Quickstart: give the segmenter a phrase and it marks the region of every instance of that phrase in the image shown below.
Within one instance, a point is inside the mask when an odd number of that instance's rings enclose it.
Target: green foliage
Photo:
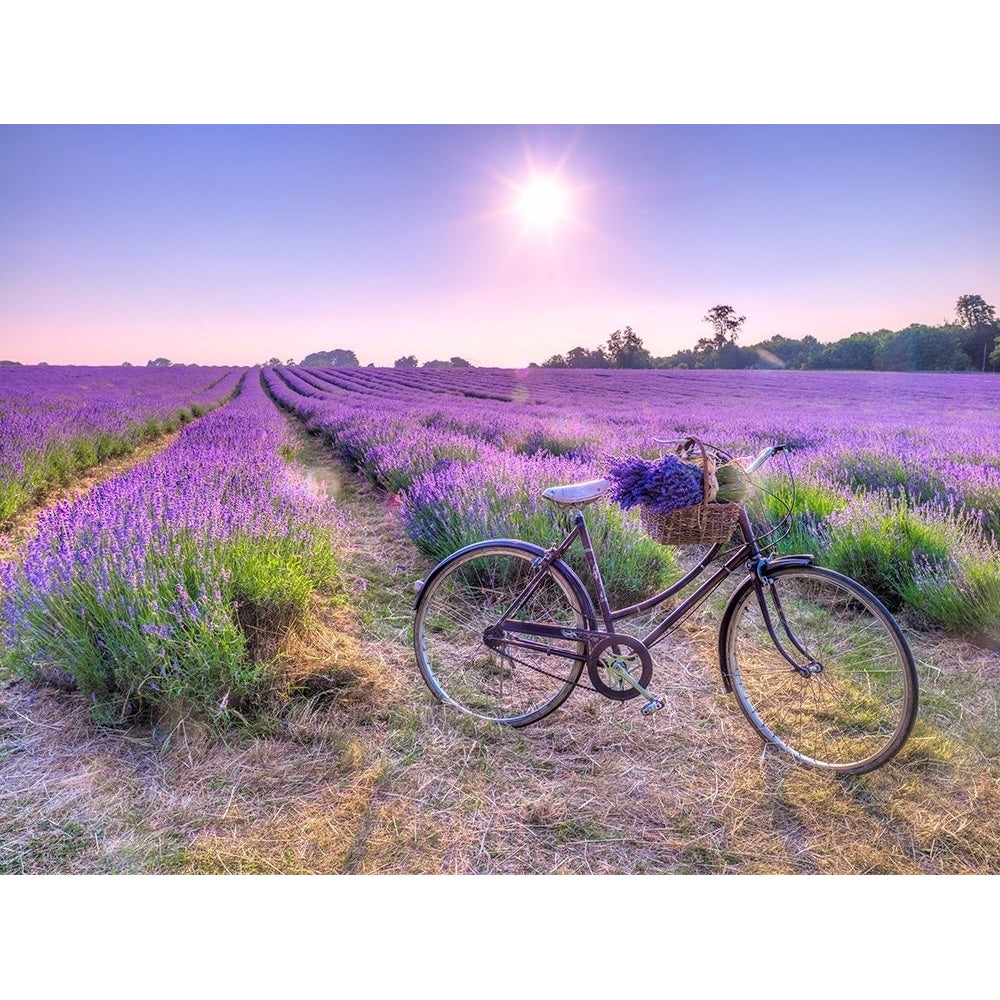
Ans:
[[[694,351],[701,353],[716,353],[728,346],[735,346],[741,329],[747,317],[738,315],[733,307],[721,304],[710,309],[703,319],[711,324],[714,332],[712,338],[699,338]],[[718,367],[732,367],[730,364]]]
[[[901,502],[869,496],[854,503],[844,511],[831,515],[823,559],[825,564],[857,580],[883,600],[892,611],[898,611],[904,606],[919,567],[922,573],[942,571],[948,564],[952,553],[954,534],[943,518],[929,518]]]
[[[606,357],[610,366],[616,368],[632,369],[647,368],[651,367],[652,359],[649,352],[643,345],[641,338],[634,332],[630,326],[626,326],[624,330],[616,330],[609,338],[605,347],[595,352]]]
[[[804,477],[792,483],[786,476],[762,481],[748,508],[757,531],[762,535],[788,517],[775,546],[780,553],[806,553],[821,554],[825,547],[830,516],[846,508],[848,501],[844,496],[819,482]]]
[[[960,297],[956,303],[956,315],[962,327],[961,348],[967,355],[974,370],[986,371],[991,368],[995,370],[1000,358],[995,356],[998,335],[1000,335],[1000,326],[997,322],[995,308],[978,295],[967,294]]]
[[[934,328],[919,324],[913,324],[889,337],[879,346],[873,362],[875,369],[891,371],[939,371],[964,370],[968,368],[969,360],[961,345],[958,329],[953,327]]]
[[[905,605],[926,623],[957,634],[984,641],[996,648],[1000,648],[1000,560],[996,552],[968,550],[951,557],[947,565],[932,564],[917,567],[913,577],[901,590]]]

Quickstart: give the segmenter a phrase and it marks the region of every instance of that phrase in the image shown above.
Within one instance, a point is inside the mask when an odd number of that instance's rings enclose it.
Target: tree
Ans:
[[[147,361],[147,367],[162,367],[171,366],[172,362],[165,358],[162,357],[152,360]]]
[[[281,366],[281,360],[275,357],[271,357],[266,363],[266,366],[271,367]]]
[[[542,367],[547,368],[564,368],[568,367],[566,357],[560,354],[557,354],[550,357],[542,363]]]
[[[961,325],[966,328],[966,333],[962,338],[962,347],[972,360],[977,369],[985,372],[990,365],[991,354],[996,344],[998,332],[995,309],[979,295],[965,294],[956,301],[956,315]]]
[[[891,336],[890,332],[871,333],[858,331],[839,341],[827,345],[815,363],[816,367],[824,369],[847,370],[873,370],[876,355],[885,339]]]
[[[314,352],[306,356],[300,364],[304,367],[360,367],[360,362],[353,351],[341,349],[332,349],[334,350]]]
[[[648,368],[652,366],[652,357],[649,351],[645,348],[641,339],[628,325],[624,331],[618,329],[609,337],[603,352],[611,366],[616,368],[631,369]]]
[[[460,357],[451,357],[450,362],[452,367],[470,368],[473,367],[470,362]]]
[[[599,347],[592,351],[579,346],[570,350],[565,357],[565,366],[572,368],[582,368],[586,369],[597,368],[609,368],[609,361],[602,348]]]
[[[394,368],[401,369],[412,369],[418,367],[418,359],[413,355],[409,355],[397,359],[394,363]]]
[[[940,371],[965,370],[968,365],[968,358],[962,348],[957,330],[953,327],[935,328],[912,323],[908,328],[899,331],[881,345],[875,357],[874,366],[877,370],[898,371]]]
[[[704,353],[712,351],[717,351],[728,344],[735,345],[741,328],[746,319],[746,316],[737,316],[735,311],[730,305],[718,305],[709,310],[703,320],[712,324],[714,333],[712,338],[700,338],[695,350]]]
[[[803,369],[811,367],[823,352],[823,347],[813,335],[807,335],[800,340],[785,337],[781,335],[776,335],[752,347],[758,356],[757,367],[773,367],[791,369]]]

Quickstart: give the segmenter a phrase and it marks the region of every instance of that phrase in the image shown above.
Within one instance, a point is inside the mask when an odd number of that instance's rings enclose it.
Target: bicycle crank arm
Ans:
[[[621,663],[614,663],[609,668],[609,673],[627,683],[646,699],[647,703],[640,711],[644,714],[649,714],[664,707],[664,701],[651,694],[646,688],[641,685]]]

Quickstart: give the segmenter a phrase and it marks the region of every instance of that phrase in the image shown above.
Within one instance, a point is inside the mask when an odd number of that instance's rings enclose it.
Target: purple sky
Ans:
[[[337,347],[354,350],[362,364],[388,365],[405,353],[423,361],[460,355],[479,365],[517,367],[578,346],[595,347],[617,328],[631,325],[654,354],[671,354],[710,332],[702,317],[714,304],[729,304],[748,317],[741,340],[749,344],[775,334],[831,340],[861,331],[951,320],[958,296],[975,292],[1000,309],[1000,126],[626,126],[0,127],[0,358],[30,363],[117,364],[165,356],[176,362],[249,364]],[[556,176],[566,195],[565,214],[548,228],[527,228],[515,202],[532,172]]]

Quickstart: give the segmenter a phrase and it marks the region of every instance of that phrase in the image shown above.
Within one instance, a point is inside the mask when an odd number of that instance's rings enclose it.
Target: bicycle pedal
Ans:
[[[661,709],[665,706],[665,702],[661,699],[653,699],[645,704],[640,710],[642,714],[649,715]]]

